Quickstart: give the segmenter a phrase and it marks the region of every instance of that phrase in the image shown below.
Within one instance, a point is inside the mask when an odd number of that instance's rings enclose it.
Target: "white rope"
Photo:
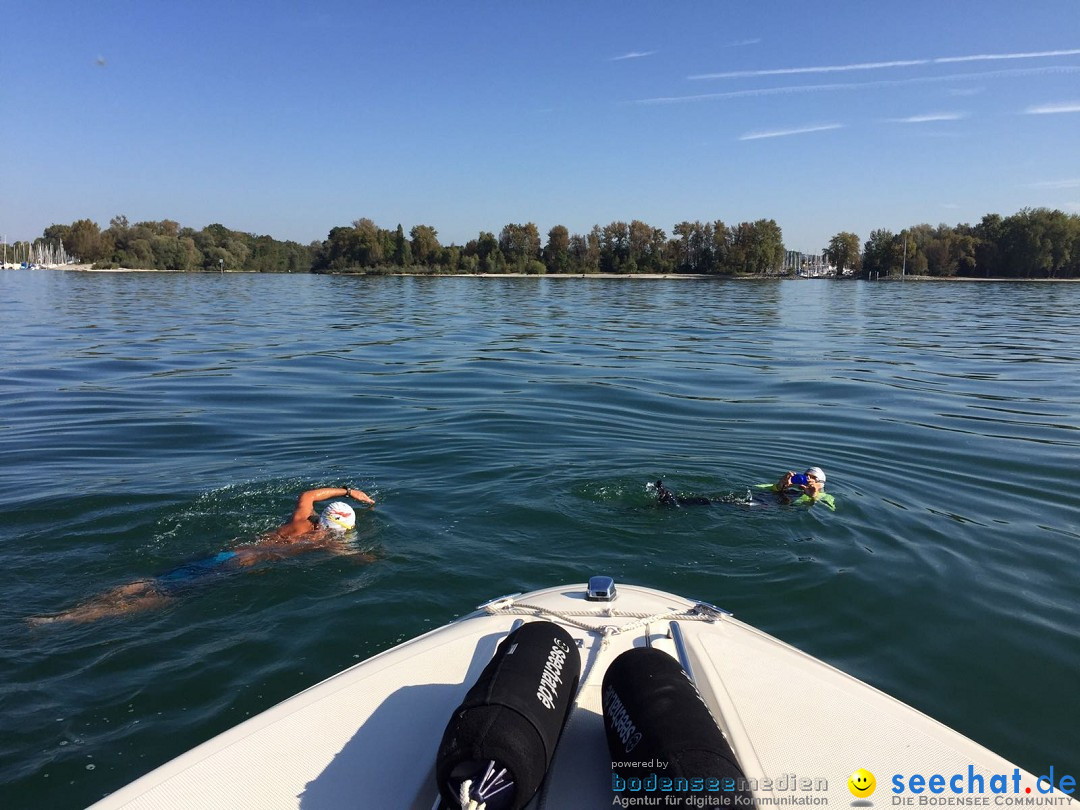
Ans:
[[[655,614],[606,610],[602,612],[592,611],[557,611],[542,607],[525,603],[516,603],[509,600],[501,600],[483,608],[491,615],[498,613],[531,615],[539,617],[556,619],[564,623],[602,636],[602,643],[605,648],[610,638],[621,633],[629,632],[648,625],[675,618],[694,621],[716,621],[722,614],[700,604],[687,609],[678,609]],[[636,620],[622,625],[599,625],[583,621],[575,617],[587,617],[597,619],[624,618]]]
[[[484,810],[486,803],[478,804],[476,800],[472,799],[470,795],[472,780],[465,780],[460,784],[458,800],[461,810]]]

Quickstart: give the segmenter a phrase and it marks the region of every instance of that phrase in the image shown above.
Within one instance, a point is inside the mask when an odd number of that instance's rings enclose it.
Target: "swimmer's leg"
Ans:
[[[171,601],[171,597],[157,588],[154,580],[140,580],[111,590],[87,602],[69,610],[57,614],[29,617],[26,621],[33,626],[57,622],[69,622],[82,623],[94,621],[102,618],[128,614],[163,606]]]
[[[666,506],[678,506],[679,503],[675,495],[663,485],[662,480],[656,480],[655,486],[660,504]]]
[[[676,498],[679,505],[709,505],[713,502],[710,498],[702,496],[694,496],[684,497],[680,496]]]

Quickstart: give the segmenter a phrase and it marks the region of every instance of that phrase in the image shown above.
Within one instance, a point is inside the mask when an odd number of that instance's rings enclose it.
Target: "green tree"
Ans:
[[[70,244],[71,238],[72,226],[68,225],[54,224],[45,228],[43,234],[44,241],[48,243],[55,244],[62,241],[66,245]]]
[[[982,219],[972,230],[976,240],[975,249],[976,274],[984,278],[1004,276],[1004,259],[1002,251],[1002,246],[1004,230],[1003,218],[997,214],[987,214]]]
[[[505,271],[505,259],[499,247],[499,242],[492,232],[481,232],[476,243],[476,254],[478,261],[478,268],[480,273],[501,273]]]
[[[732,232],[723,221],[717,220],[711,224],[712,236],[711,254],[712,262],[711,271],[717,273],[728,273],[732,272],[730,264],[730,254],[732,242]]]
[[[606,273],[622,273],[629,272],[630,249],[629,226],[626,222],[613,222],[602,229],[602,235],[600,259],[600,271]]]
[[[570,271],[571,256],[570,251],[570,236],[567,228],[561,225],[557,225],[549,230],[547,243],[543,251],[543,258],[547,271],[551,273],[566,273]]]
[[[885,229],[872,230],[863,250],[862,261],[862,268],[864,276],[871,277],[875,274],[882,276],[887,276],[893,274],[899,274],[902,264],[902,246],[899,238],[890,231]]]
[[[91,263],[99,261],[105,257],[104,249],[106,245],[103,241],[100,227],[94,222],[88,219],[77,220],[71,225],[69,237],[65,244],[70,253],[77,257],[83,262]]]
[[[597,225],[595,225],[585,237],[584,272],[589,273],[596,273],[600,272],[601,253],[603,241],[603,234],[602,229]]]
[[[405,237],[402,225],[398,224],[394,237],[393,263],[398,267],[402,268],[412,266],[413,262],[411,244]]]
[[[506,261],[508,268],[514,272],[526,272],[528,263],[538,259],[540,255],[540,236],[536,225],[532,222],[524,224],[508,224],[501,230],[499,238],[499,247]]]
[[[860,244],[857,234],[849,232],[841,232],[834,236],[830,241],[828,246],[824,251],[826,257],[830,264],[836,267],[838,275],[842,275],[844,271],[849,269],[857,271],[861,267]]]
[[[437,232],[433,227],[425,225],[417,225],[410,230],[411,246],[413,260],[420,266],[435,267],[438,263],[442,253],[442,246],[438,243]]]
[[[372,220],[367,218],[362,218],[353,222],[353,229],[355,233],[351,235],[352,257],[358,266],[365,268],[371,268],[379,266],[384,262],[386,254],[385,249],[385,238],[380,234],[380,230]]]
[[[663,272],[665,267],[665,258],[666,236],[663,230],[654,228],[646,223],[636,219],[631,221],[628,231],[628,243],[629,265],[639,272]]]
[[[783,266],[784,252],[781,229],[775,221],[762,219],[752,223],[747,222],[741,223],[733,229],[729,265],[734,272],[746,274],[767,274],[776,272]]]
[[[718,268],[715,262],[714,250],[715,246],[713,225],[709,223],[683,221],[674,226],[673,233],[675,238],[669,248],[676,271],[684,273],[706,273],[717,272]]]
[[[439,265],[446,273],[455,274],[462,272],[462,253],[460,248],[456,246],[443,247],[440,252]]]
[[[569,243],[570,264],[571,272],[586,274],[598,272],[599,250],[598,251],[599,237],[592,233],[586,235],[576,234],[570,236]]]

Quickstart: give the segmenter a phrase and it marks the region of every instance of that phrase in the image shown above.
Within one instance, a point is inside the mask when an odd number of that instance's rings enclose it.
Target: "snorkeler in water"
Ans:
[[[110,590],[85,603],[58,614],[32,617],[27,620],[34,625],[56,622],[82,622],[154,608],[168,603],[181,592],[216,577],[252,566],[259,562],[283,559],[310,551],[323,550],[341,554],[352,553],[343,542],[343,535],[355,527],[355,512],[349,504],[339,501],[331,502],[317,515],[314,503],[344,496],[373,508],[375,503],[365,492],[349,487],[325,487],[306,491],[299,496],[293,514],[283,525],[261,537],[257,542],[190,562],[152,578],[139,580]]]

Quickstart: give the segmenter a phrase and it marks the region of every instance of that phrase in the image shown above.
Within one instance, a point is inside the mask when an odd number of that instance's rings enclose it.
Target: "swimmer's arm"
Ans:
[[[314,513],[314,504],[319,501],[328,500],[332,498],[347,497],[374,507],[375,501],[362,491],[343,487],[325,487],[306,491],[299,496],[296,508],[289,522],[293,523],[305,521]]]
[[[787,471],[778,481],[774,486],[774,490],[781,492],[792,487],[792,479],[795,474],[793,471]]]
[[[358,563],[366,563],[373,562],[376,558],[375,554],[369,551],[360,551],[356,549],[354,545],[344,539],[335,536],[328,539],[320,548],[335,556],[346,557],[351,558],[351,561]]]

